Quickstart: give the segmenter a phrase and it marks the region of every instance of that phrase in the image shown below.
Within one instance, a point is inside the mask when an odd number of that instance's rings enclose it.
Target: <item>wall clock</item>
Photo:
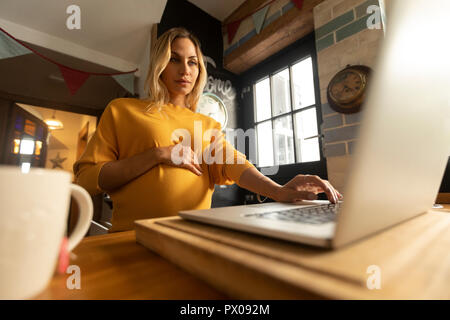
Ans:
[[[327,96],[328,102],[331,108],[338,112],[345,113],[355,113],[360,110],[366,94],[367,86],[371,71],[370,67],[359,65],[349,66],[337,73],[331,80],[327,89]]]
[[[228,113],[225,105],[223,101],[217,95],[210,93],[203,93],[199,100],[196,111],[197,112],[208,116],[219,122],[223,131],[226,126],[228,119]]]

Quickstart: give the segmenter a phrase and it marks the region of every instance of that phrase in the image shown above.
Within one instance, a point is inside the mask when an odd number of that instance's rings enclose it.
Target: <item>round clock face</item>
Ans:
[[[352,70],[344,70],[337,74],[332,80],[329,87],[329,92],[332,99],[339,103],[349,103],[358,98],[363,92],[365,86],[365,82],[361,74],[356,72]]]
[[[201,97],[198,103],[197,107],[196,112],[203,114],[212,118],[220,123],[222,129],[225,129],[227,123],[228,117],[227,110],[223,101],[217,96],[211,93],[204,93]]]

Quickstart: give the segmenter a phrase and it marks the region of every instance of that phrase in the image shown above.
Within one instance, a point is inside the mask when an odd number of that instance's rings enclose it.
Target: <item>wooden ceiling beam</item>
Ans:
[[[301,10],[294,6],[294,7],[264,28],[261,32],[234,50],[228,55],[224,57],[224,68],[236,74],[240,74],[261,62],[267,58],[310,33],[314,30],[313,8],[325,0],[305,0]],[[256,0],[248,0],[225,20],[224,25],[228,21],[232,22],[262,6],[262,5],[257,6],[257,3],[265,3],[268,1]],[[239,10],[244,10],[243,5],[249,3],[251,3],[253,10],[248,9],[251,7],[245,7],[246,13],[240,13]]]

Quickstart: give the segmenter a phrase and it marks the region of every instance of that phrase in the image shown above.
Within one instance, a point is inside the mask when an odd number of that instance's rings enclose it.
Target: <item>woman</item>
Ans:
[[[124,98],[111,101],[103,113],[96,131],[80,160],[73,165],[76,181],[93,195],[106,191],[113,201],[112,232],[133,229],[134,220],[175,215],[181,210],[210,208],[215,184],[237,184],[241,187],[281,202],[293,202],[303,199],[316,199],[316,193],[325,192],[331,202],[337,202],[340,195],[328,182],[316,176],[297,175],[283,187],[261,174],[245,157],[228,143],[220,132],[220,124],[211,118],[195,112],[197,104],[206,82],[207,75],[199,42],[193,35],[183,28],[174,28],[164,33],[156,42],[152,49],[152,58],[147,79],[150,99],[144,100]],[[199,128],[203,133],[216,131],[214,135],[207,135],[196,141],[193,133],[198,133]],[[212,156],[223,161],[206,161],[203,157],[205,150]],[[184,135],[178,135],[179,129],[183,129]]]

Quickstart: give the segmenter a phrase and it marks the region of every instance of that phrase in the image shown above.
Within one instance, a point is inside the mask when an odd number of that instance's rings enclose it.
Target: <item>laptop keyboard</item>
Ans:
[[[243,217],[256,218],[260,218],[283,221],[304,223],[311,224],[321,224],[334,221],[339,207],[340,203],[334,204],[329,204],[307,207],[302,207],[284,210],[274,211],[262,213],[247,214]]]

